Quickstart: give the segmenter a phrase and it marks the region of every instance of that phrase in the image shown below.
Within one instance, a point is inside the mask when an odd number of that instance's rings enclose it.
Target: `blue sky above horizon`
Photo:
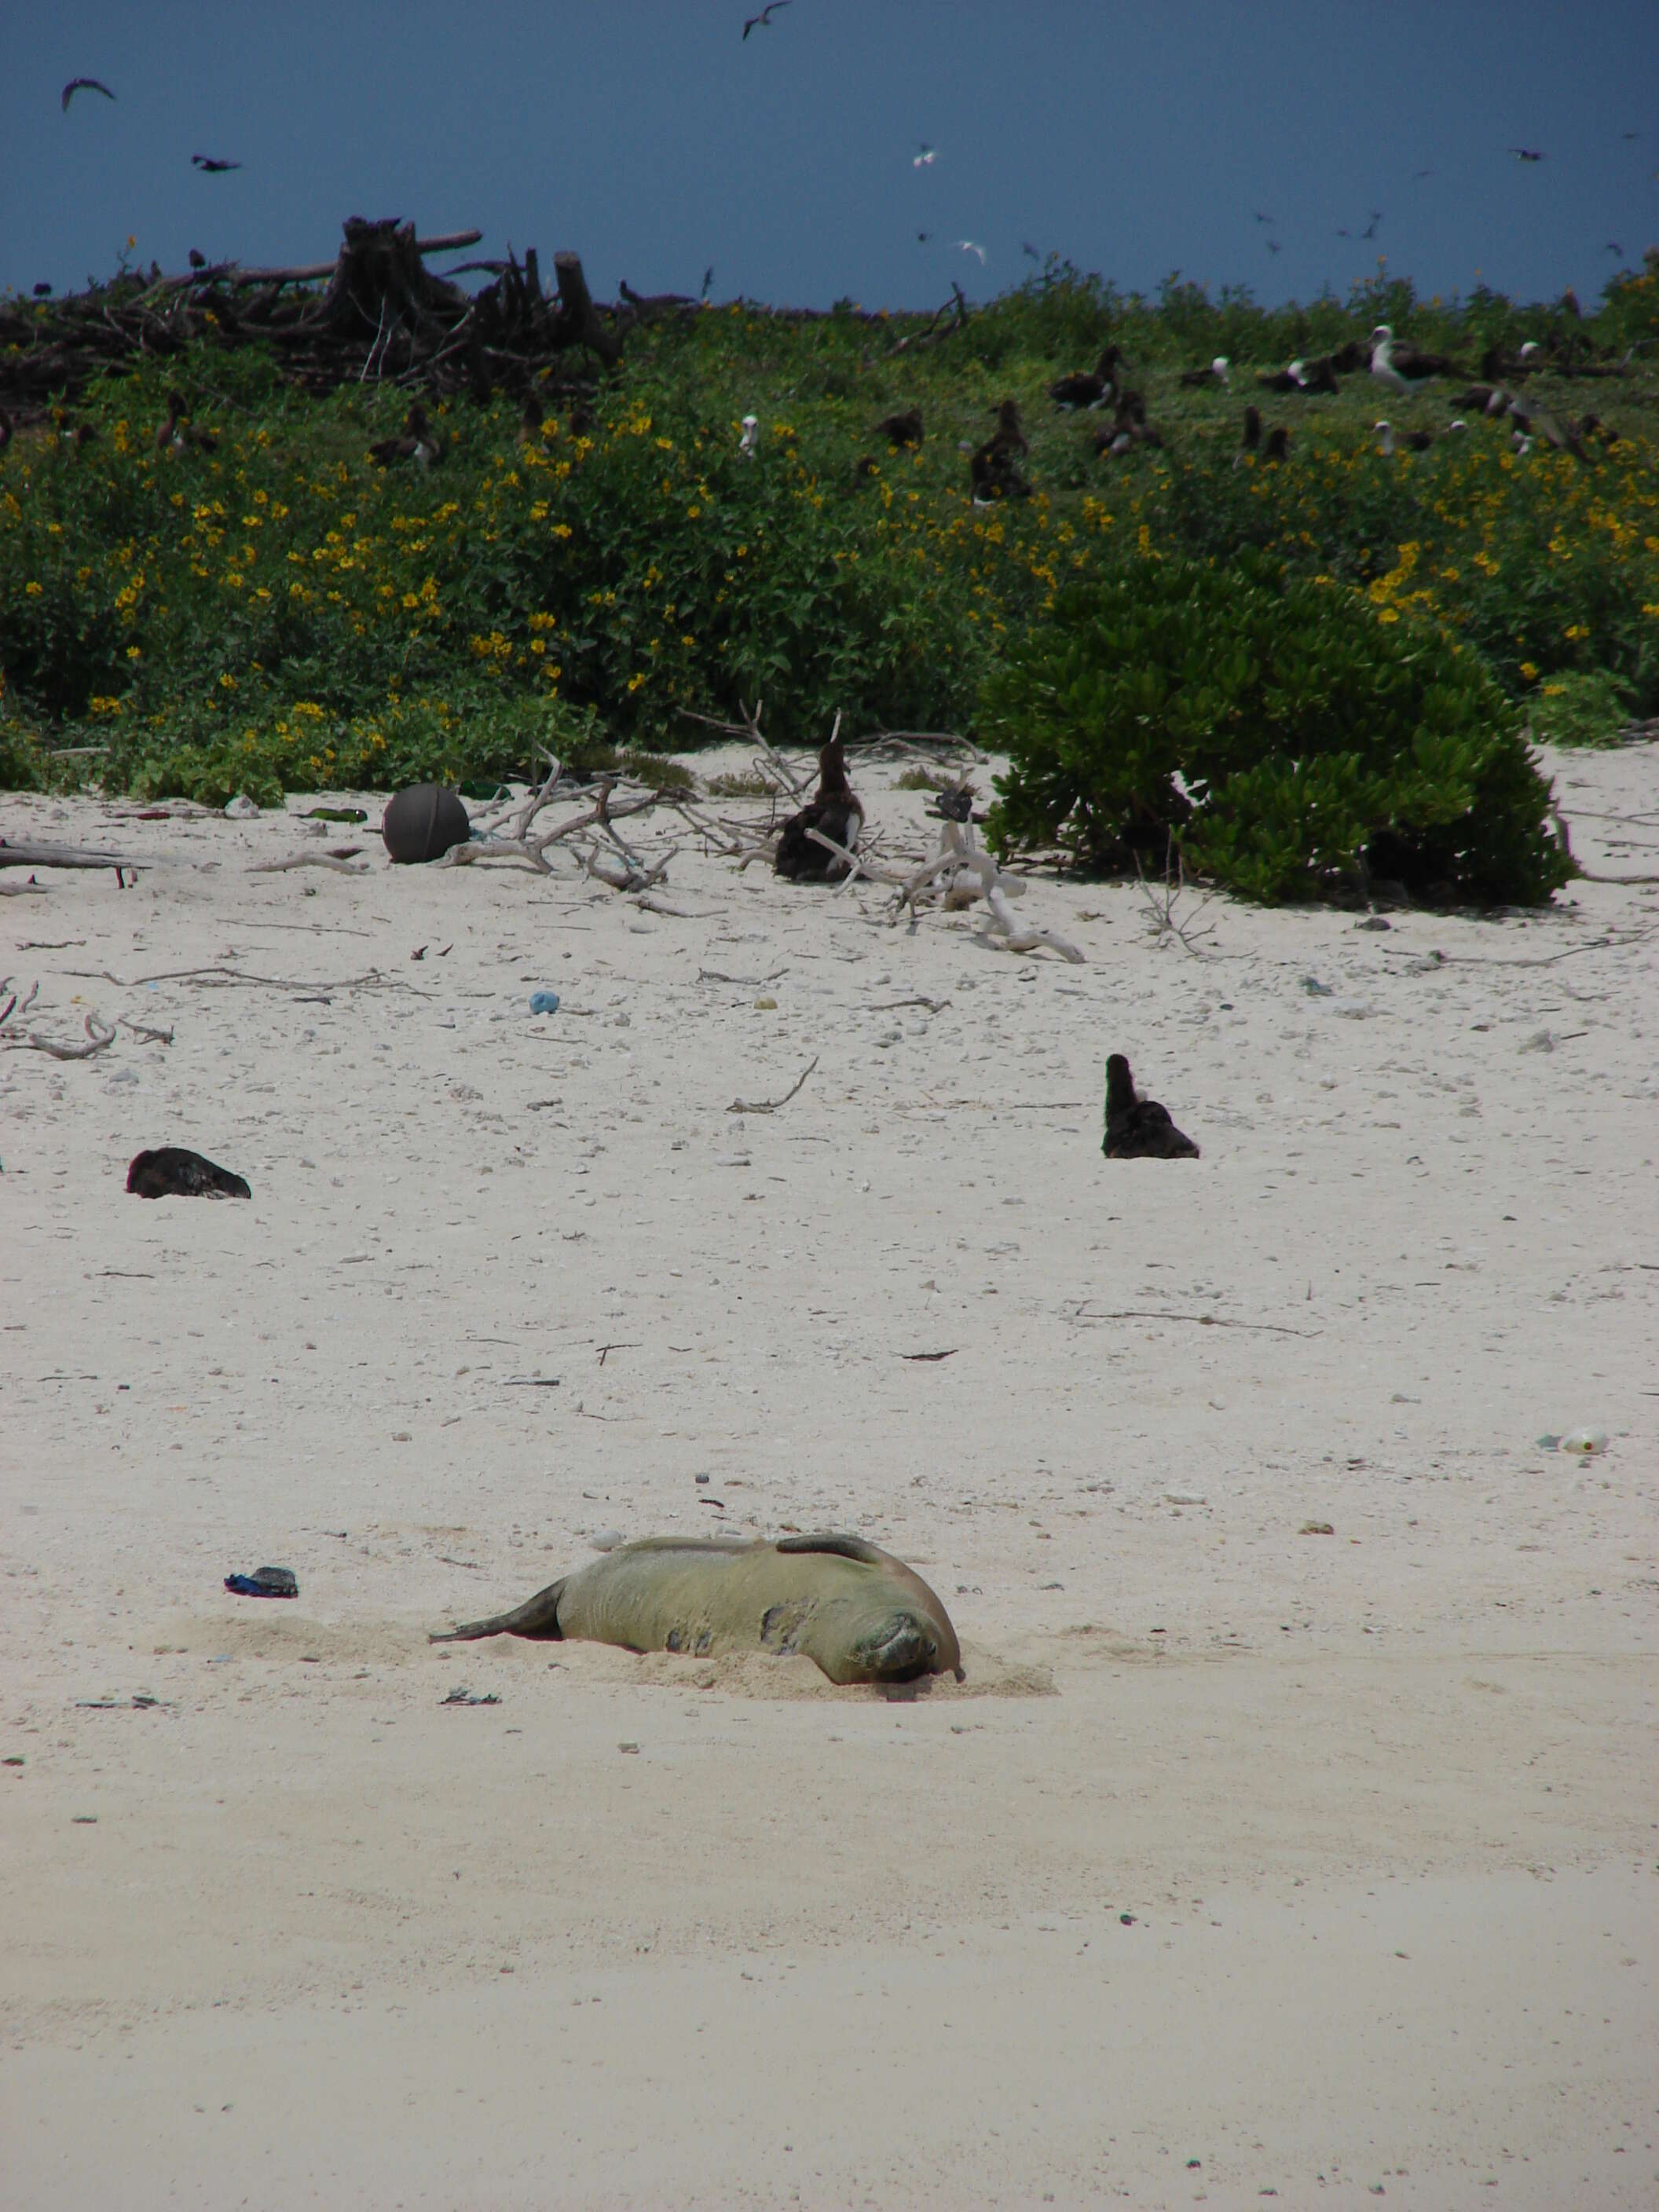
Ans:
[[[487,4],[466,12],[428,0],[290,0],[283,8],[67,0],[13,15],[0,82],[0,287],[70,289],[112,273],[130,234],[138,264],[182,270],[189,249],[255,264],[327,259],[346,214],[413,217],[425,234],[479,226],[482,253],[574,247],[597,293],[700,289],[783,303],[931,308],[955,282],[984,299],[1030,273],[1027,243],[1143,292],[1175,270],[1212,289],[1243,283],[1267,304],[1347,289],[1378,265],[1444,295],[1484,283],[1522,299],[1554,297],[1571,283],[1589,304],[1614,270],[1659,240],[1658,4],[1626,0],[1575,9],[1486,0],[1370,8],[1352,0],[1014,5],[984,0],[796,0],[743,40],[753,0]],[[62,114],[58,90],[74,75],[100,76],[118,99],[82,93]],[[191,168],[196,152],[244,162],[220,177]],[[1513,145],[1542,149],[1543,162],[1518,163]],[[938,149],[930,167],[912,166],[921,141]]]

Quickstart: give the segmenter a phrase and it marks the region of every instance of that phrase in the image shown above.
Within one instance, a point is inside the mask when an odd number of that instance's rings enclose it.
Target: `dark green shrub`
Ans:
[[[1264,557],[1247,553],[1225,569],[1176,558],[1139,561],[1116,578],[1062,595],[1052,621],[1012,647],[981,690],[982,731],[1006,743],[1012,758],[989,830],[999,848],[1059,842],[1085,867],[1121,870],[1139,854],[1161,867],[1170,840],[1190,870],[1267,902],[1315,896],[1366,867],[1431,896],[1504,902],[1540,902],[1568,878],[1570,866],[1544,829],[1549,788],[1533,763],[1503,694],[1471,653],[1435,629],[1336,585],[1292,578]]]

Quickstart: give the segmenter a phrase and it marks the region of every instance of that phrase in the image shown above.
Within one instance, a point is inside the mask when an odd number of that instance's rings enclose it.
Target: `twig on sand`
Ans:
[[[1174,938],[1189,953],[1200,957],[1205,949],[1202,939],[1214,937],[1213,924],[1194,937],[1194,925],[1215,894],[1207,892],[1193,914],[1183,921],[1177,918],[1176,908],[1188,887],[1185,881],[1184,863],[1180,854],[1174,851],[1172,838],[1167,852],[1162,899],[1147,883],[1138,853],[1135,856],[1136,875],[1148,909],[1148,920],[1160,943]]]
[[[818,1055],[815,1055],[789,1091],[778,1098],[771,1101],[747,1102],[738,1098],[732,1101],[727,1109],[729,1113],[745,1114],[750,1113],[769,1114],[775,1111],[787,1103],[799,1092],[807,1079],[818,1064]]]
[[[133,1022],[124,1018],[119,1018],[121,1024],[137,1036],[144,1041],[169,1046],[174,1042],[174,1030],[171,1028],[163,1030]]]
[[[323,993],[362,988],[386,988],[415,992],[416,995],[428,996],[410,983],[372,969],[357,976],[337,981],[321,981],[263,976],[221,964],[185,970],[164,971],[125,980],[110,971],[64,970],[65,975],[83,980],[105,980],[121,988],[133,988],[155,982],[187,980],[201,982],[210,987],[225,982],[308,993]]]
[[[1553,807],[1548,811],[1559,837],[1564,854],[1573,864],[1579,879],[1600,884],[1616,886],[1645,886],[1659,883],[1659,875],[1650,874],[1617,876],[1601,874],[1583,868],[1574,859],[1568,825],[1559,811]]]
[[[306,853],[277,860],[254,864],[248,872],[282,872],[307,867],[319,867],[352,876],[362,876],[369,872],[368,868],[354,866],[349,860],[324,853]]]
[[[1323,1331],[1298,1329],[1275,1324],[1254,1323],[1210,1315],[1191,1316],[1147,1310],[1123,1310],[1092,1314],[1086,1311],[1086,1300],[1072,1316],[1074,1321],[1114,1321],[1139,1318],[1170,1322],[1181,1322],[1204,1327],[1217,1327],[1307,1338],[1321,1335]]]
[[[115,1040],[117,1033],[114,1026],[103,1024],[95,1015],[88,1013],[83,1024],[88,1042],[83,1044],[63,1044],[30,1031],[25,1037],[14,1036],[5,1041],[17,1048],[33,1049],[63,1061],[86,1060],[107,1048]]]

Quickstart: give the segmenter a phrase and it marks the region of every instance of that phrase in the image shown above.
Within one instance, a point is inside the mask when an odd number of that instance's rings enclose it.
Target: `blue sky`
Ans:
[[[182,269],[189,247],[258,263],[327,258],[347,213],[414,217],[424,233],[478,225],[489,251],[576,248],[600,297],[617,285],[696,292],[712,263],[715,297],[931,307],[955,279],[981,298],[1020,279],[1025,241],[1141,290],[1174,270],[1206,284],[1245,283],[1267,302],[1347,285],[1387,262],[1431,294],[1486,283],[1522,298],[1599,293],[1620,244],[1631,265],[1659,238],[1659,0],[1601,0],[1575,8],[1471,0],[1359,5],[1346,0],[1139,0],[1139,4],[992,4],[992,0],[796,0],[743,41],[752,0],[460,5],[76,0],[9,9],[0,84],[0,285],[72,287],[112,271],[130,234],[140,263]],[[82,94],[61,114],[59,87],[78,74],[102,77],[118,100]],[[207,178],[190,167],[193,152],[244,161],[235,173]],[[1519,164],[1510,145],[1542,149],[1545,161]],[[951,243],[966,237],[986,248],[986,265]],[[930,167],[911,165],[921,141],[938,149]]]

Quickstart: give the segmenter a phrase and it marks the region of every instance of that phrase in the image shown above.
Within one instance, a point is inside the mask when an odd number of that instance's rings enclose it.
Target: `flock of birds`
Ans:
[[[1478,380],[1449,356],[1412,345],[1380,323],[1367,341],[1354,340],[1323,356],[1295,359],[1282,369],[1256,374],[1256,386],[1278,396],[1307,398],[1339,393],[1342,377],[1364,372],[1391,393],[1413,394],[1437,379],[1463,380],[1467,386],[1452,403],[1460,412],[1439,433],[1419,428],[1397,433],[1387,417],[1373,422],[1380,458],[1425,452],[1440,437],[1467,433],[1468,415],[1509,424],[1513,448],[1524,456],[1540,443],[1588,463],[1592,438],[1610,447],[1619,436],[1594,413],[1560,421],[1516,388],[1547,369],[1578,377],[1623,374],[1628,363],[1598,365],[1553,357],[1535,340],[1523,344],[1512,362],[1496,346],[1486,349]],[[1107,345],[1091,370],[1071,372],[1048,386],[1048,398],[1063,412],[1110,413],[1091,442],[1097,457],[1120,459],[1143,447],[1162,448],[1166,441],[1149,418],[1144,394],[1124,381],[1127,363],[1121,346]],[[1017,404],[1011,398],[1000,403],[993,433],[980,445],[967,447],[970,495],[978,507],[1030,495],[1032,487],[1018,468],[1030,452]],[[1287,462],[1291,449],[1291,429],[1282,423],[1265,427],[1260,407],[1253,401],[1245,406],[1241,445],[1234,464]],[[885,416],[873,429],[892,449],[919,448],[926,435],[921,410],[915,406]],[[1185,389],[1231,390],[1233,372],[1229,357],[1221,356],[1179,374]],[[880,465],[868,454],[857,463],[857,475],[872,477]],[[747,416],[742,451],[752,453],[755,416]]]

